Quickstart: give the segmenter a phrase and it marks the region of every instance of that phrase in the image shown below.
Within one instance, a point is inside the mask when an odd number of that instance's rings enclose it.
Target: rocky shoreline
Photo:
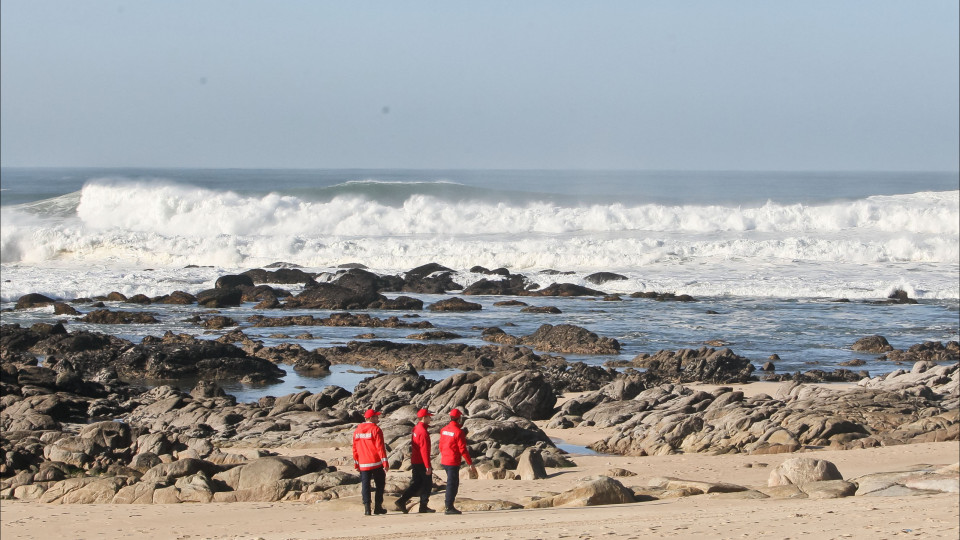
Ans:
[[[309,456],[277,456],[272,448],[346,448],[361,411],[371,407],[384,411],[383,429],[394,469],[409,463],[409,435],[415,410],[423,406],[440,413],[459,406],[469,414],[465,425],[481,478],[543,478],[546,469],[575,466],[544,432],[591,425],[608,431],[589,446],[597,452],[627,456],[654,456],[684,453],[757,455],[959,440],[960,374],[957,343],[924,343],[896,352],[880,335],[863,338],[853,348],[913,366],[878,377],[846,370],[760,376],[751,361],[724,347],[661,351],[603,367],[567,361],[563,354],[612,354],[620,350],[619,342],[571,324],[544,324],[528,335],[513,335],[498,327],[481,328],[485,346],[430,342],[452,337],[413,317],[337,313],[327,317],[258,315],[246,321],[256,327],[329,326],[410,329],[418,344],[373,340],[308,350],[291,342],[268,346],[235,328],[212,340],[170,332],[138,342],[88,330],[70,331],[60,322],[0,326],[0,451],[0,498],[57,503],[141,503],[276,501],[313,502],[355,496],[359,479],[348,463]],[[296,269],[260,270],[219,278],[216,288],[193,295],[179,291],[157,298],[78,299],[96,308],[83,317],[92,324],[150,324],[151,313],[102,310],[102,300],[145,304],[166,302],[216,307],[256,301],[259,309],[424,309],[422,301],[402,296],[388,300],[381,292],[460,292],[464,294],[593,295],[615,302],[601,291],[557,283],[538,291],[505,270],[488,271],[503,278],[463,286],[452,282],[450,269],[428,264],[399,278],[350,268],[328,283]],[[364,379],[353,390],[333,386],[241,403],[220,388],[218,381],[268,382],[284,378],[284,365],[309,374],[325,373],[334,364],[358,365],[387,372]],[[612,475],[587,481],[579,493],[559,494],[524,503],[528,508],[650,500],[675,491],[688,494],[748,490],[695,485],[672,478],[638,491],[627,489]],[[774,394],[749,396],[728,386],[761,379],[783,381]],[[70,313],[71,305],[30,294],[18,301],[18,309],[53,303],[56,313]],[[470,311],[480,306],[456,297],[427,306],[432,310]],[[196,315],[191,322],[219,330],[237,325],[229,317]],[[856,386],[833,390],[807,384],[827,380],[858,381]],[[421,376],[420,370],[456,369],[460,372],[438,381]],[[295,295],[263,283],[304,283],[303,291]],[[392,476],[387,492],[402,491],[405,482]],[[513,508],[517,503],[503,501],[477,509]],[[722,385],[709,393],[689,386],[702,383]],[[857,494],[857,487],[839,486],[835,493]],[[598,275],[590,282],[600,284],[617,276]],[[696,301],[660,294],[656,300]],[[558,404],[558,398],[573,392],[579,394]],[[257,449],[254,457],[238,449]]]
[[[281,458],[264,451],[254,460],[230,451],[232,447],[347,446],[360,411],[370,406],[387,413],[382,424],[394,468],[408,463],[412,413],[421,406],[440,411],[455,407],[466,409],[471,451],[478,459],[480,474],[487,478],[536,477],[544,467],[559,468],[573,464],[534,421],[559,429],[582,425],[614,428],[611,436],[590,445],[599,452],[636,456],[681,453],[731,453],[770,454],[823,448],[846,449],[958,439],[958,389],[960,370],[956,362],[943,365],[921,360],[908,372],[899,370],[843,390],[826,390],[795,381],[782,384],[776,394],[748,397],[726,386],[709,393],[681,385],[692,374],[712,374],[701,379],[742,382],[745,368],[730,351],[707,350],[705,354],[679,353],[681,370],[616,371],[581,364],[464,371],[439,381],[423,378],[409,362],[397,366],[394,372],[364,379],[352,392],[332,385],[319,393],[304,392],[239,404],[213,381],[272,374],[276,362],[294,364],[321,354],[246,344],[249,351],[228,343],[171,335],[136,345],[93,332],[66,332],[61,326],[37,324],[30,328],[2,326],[2,451],[0,497],[47,502],[144,502],[315,501],[354,495],[358,478],[349,468],[307,456]],[[166,384],[148,389],[119,381],[121,372],[129,376],[197,374],[204,379],[188,394]],[[556,406],[560,390],[584,392]],[[46,355],[41,367],[34,354]],[[593,487],[609,492],[606,484]],[[243,342],[237,332],[230,339]]]

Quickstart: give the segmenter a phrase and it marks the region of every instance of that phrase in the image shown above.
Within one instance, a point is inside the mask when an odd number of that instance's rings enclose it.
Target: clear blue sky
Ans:
[[[137,2],[2,0],[0,13],[0,163],[4,166],[115,166],[341,168],[770,169],[957,170],[960,159],[960,4],[956,0],[892,1],[697,1],[511,2],[143,1]]]

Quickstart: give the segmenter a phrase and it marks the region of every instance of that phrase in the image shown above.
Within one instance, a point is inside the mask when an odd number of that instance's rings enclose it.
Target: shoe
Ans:
[[[425,505],[420,505],[419,509],[419,513],[434,513],[437,511],[433,509],[432,509]]]
[[[387,514],[387,510],[381,506],[374,509],[374,514],[378,515]]]
[[[459,515],[463,513],[459,510],[453,507],[449,507],[445,509],[444,514],[449,515]]]
[[[395,504],[395,510],[402,513],[407,514],[409,511],[407,507],[406,506],[406,501],[403,501],[398,499]]]
[[[371,514],[371,508],[370,504],[364,504],[364,515],[366,516],[370,516]]]

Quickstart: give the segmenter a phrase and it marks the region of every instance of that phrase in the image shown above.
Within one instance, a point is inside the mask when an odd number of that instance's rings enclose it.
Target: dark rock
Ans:
[[[235,288],[215,288],[206,290],[199,292],[196,296],[196,300],[199,305],[210,308],[216,308],[238,306],[242,303],[242,291]]]
[[[30,293],[19,298],[14,308],[18,310],[44,306],[56,303],[55,300],[46,296],[36,293]]]
[[[411,310],[418,311],[423,309],[423,301],[405,295],[401,295],[393,299],[385,298],[372,302],[368,307],[369,309],[390,310]]]
[[[56,302],[54,305],[54,315],[80,315],[80,312],[71,306],[67,304],[60,302]]]
[[[584,328],[567,324],[555,325],[544,324],[533,334],[521,338],[521,343],[541,351],[560,352],[579,354],[618,354],[621,346],[616,339],[600,337]]]
[[[560,309],[554,306],[529,306],[521,309],[520,311],[523,313],[548,314],[561,314],[562,312]]]
[[[754,379],[751,375],[754,368],[748,359],[737,355],[727,348],[719,350],[704,347],[698,350],[684,349],[675,352],[662,350],[653,356],[635,360],[636,367],[645,367],[648,372],[665,380],[676,382],[702,382],[714,384],[742,383]]]
[[[913,299],[909,297],[907,292],[900,289],[897,289],[888,296],[888,299],[890,299],[890,303],[903,304],[918,304],[917,300]]]
[[[337,285],[356,291],[357,293],[364,294],[376,293],[384,291],[400,291],[404,284],[404,280],[397,276],[387,276],[383,277],[362,269],[351,269],[339,276],[334,282]]]
[[[587,281],[596,285],[601,285],[607,282],[612,281],[627,280],[627,277],[619,274],[608,272],[598,272],[589,275],[584,278]]]
[[[318,283],[317,285],[306,289],[299,294],[287,300],[285,306],[289,308],[342,310],[353,309],[364,309],[374,302],[384,300],[382,296],[371,290],[360,292],[334,284],[326,283]]]
[[[418,370],[429,369],[474,369],[484,371],[508,368],[540,368],[546,365],[565,363],[562,358],[534,354],[530,349],[495,345],[476,347],[458,343],[436,344],[406,343],[397,343],[379,340],[366,342],[351,342],[344,346],[318,349],[327,359],[336,364],[352,364],[388,370],[392,370],[407,361]]]
[[[137,294],[128,298],[126,302],[131,303],[145,305],[149,304],[153,301],[145,295],[141,294]]]
[[[329,317],[320,319],[310,315],[278,317],[271,318],[258,315],[249,317],[247,321],[252,323],[256,327],[318,326],[347,327],[398,328],[414,328],[418,329],[433,328],[432,324],[427,321],[407,322],[395,317],[390,317],[383,319],[372,317],[367,314],[333,313]]]
[[[225,275],[221,276],[215,281],[215,289],[227,289],[242,286],[248,286],[252,287],[254,283],[251,277],[248,275],[239,274],[241,275]]]
[[[689,295],[685,294],[677,295],[674,293],[664,293],[649,291],[651,292],[635,292],[630,294],[630,298],[641,298],[652,299],[663,302],[669,301],[692,302],[696,301],[696,299]]]
[[[557,284],[555,283],[539,291],[529,291],[525,294],[532,296],[556,296],[563,297],[586,296],[605,296],[604,292],[573,284],[567,283]]]
[[[175,291],[168,295],[161,296],[153,299],[153,303],[182,305],[187,305],[195,303],[197,300],[195,296],[189,293],[182,291]]]
[[[260,269],[253,269],[243,272],[242,274],[250,277],[254,284],[270,283],[279,284],[310,284],[315,283],[314,275],[295,268],[285,267],[275,271],[271,271]]]
[[[88,313],[79,320],[82,322],[96,324],[152,324],[159,323],[153,313],[145,312],[112,311],[105,309],[100,309]]]
[[[859,359],[852,359],[852,360],[841,362],[837,365],[845,366],[854,367],[865,365],[866,361]]]
[[[206,328],[211,329],[221,329],[238,325],[237,321],[229,317],[218,315],[209,318],[203,321],[202,325]]]
[[[454,271],[436,263],[430,263],[408,271],[405,275],[405,281],[402,290],[406,292],[410,292],[430,294],[441,294],[455,290],[462,290],[463,286],[454,282],[452,276]]]
[[[474,311],[481,310],[482,308],[481,304],[468,302],[458,297],[451,298],[439,301],[429,306],[430,311],[448,311],[455,312]]]
[[[861,352],[880,353],[892,351],[893,349],[884,337],[879,335],[874,335],[857,340],[851,347],[852,350]]]
[[[113,365],[122,377],[161,380],[175,380],[190,377],[198,377],[208,380],[272,380],[282,377],[284,372],[269,362],[260,358],[248,357],[245,351],[229,344],[206,340],[200,340],[186,334],[176,335],[169,332],[162,338],[148,336],[140,343],[123,352]]]
[[[407,339],[430,340],[440,340],[455,339],[463,337],[459,334],[445,331],[431,331],[417,334],[413,334],[406,336]]]
[[[506,279],[494,280],[482,279],[470,285],[463,290],[463,295],[516,295],[523,294],[529,285],[529,283],[526,278],[520,275],[508,275]]]
[[[235,288],[241,291],[241,300],[245,302],[259,302],[265,300],[289,297],[293,295],[288,291],[271,287],[271,286],[261,284],[252,286],[241,285]]]
[[[881,356],[880,360],[913,364],[917,362],[934,362],[938,363],[947,362],[956,362],[960,357],[960,344],[954,340],[946,343],[931,341],[913,345],[906,351],[892,350]]]

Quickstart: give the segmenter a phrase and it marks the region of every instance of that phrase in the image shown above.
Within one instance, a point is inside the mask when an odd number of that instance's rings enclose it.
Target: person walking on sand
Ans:
[[[455,499],[459,489],[459,472],[462,458],[469,465],[472,474],[476,476],[476,469],[473,465],[467,447],[465,434],[461,427],[462,417],[461,410],[454,408],[449,414],[451,421],[441,429],[439,446],[441,457],[441,463],[445,470],[447,479],[445,501],[445,514],[451,515],[463,513],[454,507]]]
[[[412,483],[401,495],[396,502],[396,510],[406,514],[409,511],[405,503],[415,496],[419,496],[419,513],[432,513],[436,511],[429,508],[428,504],[432,483],[431,448],[431,440],[428,429],[432,415],[425,407],[417,412],[418,421],[413,428],[411,449]]]
[[[369,408],[364,415],[365,421],[358,426],[354,432],[353,441],[353,455],[356,469],[361,473],[361,492],[364,509],[364,515],[371,515],[371,502],[370,485],[372,480],[375,486],[375,501],[374,514],[386,514],[387,510],[383,507],[386,473],[389,468],[382,430],[377,426],[381,413]]]

